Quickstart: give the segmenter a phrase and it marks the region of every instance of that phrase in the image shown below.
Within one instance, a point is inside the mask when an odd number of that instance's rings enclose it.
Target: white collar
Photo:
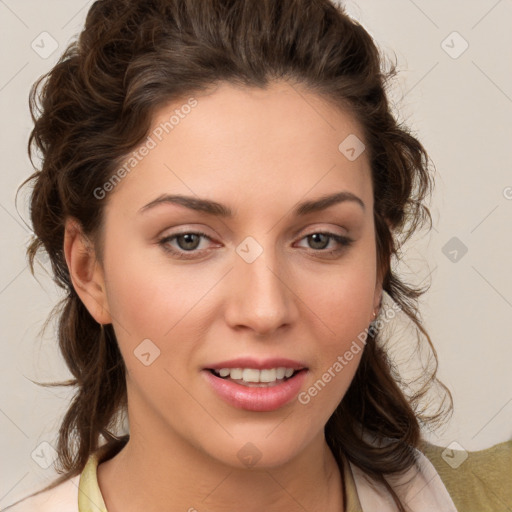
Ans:
[[[458,512],[438,473],[426,456],[422,454],[419,450],[415,449],[416,464],[400,477],[385,478],[396,493],[406,508],[412,512]],[[382,483],[377,482],[364,473],[361,469],[350,463],[351,469],[362,509],[365,512],[396,512],[396,506],[391,496]]]

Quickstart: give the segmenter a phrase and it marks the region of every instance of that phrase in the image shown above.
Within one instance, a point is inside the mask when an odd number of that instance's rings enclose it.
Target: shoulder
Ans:
[[[512,507],[512,439],[483,450],[470,452],[464,450],[460,445],[456,447],[442,447],[425,443],[419,448],[430,461],[435,468],[452,498],[457,508],[460,512],[475,510],[482,512],[488,512],[510,511]]]
[[[4,509],[5,512],[78,512],[78,490],[80,474],[59,484],[53,488],[27,497]]]

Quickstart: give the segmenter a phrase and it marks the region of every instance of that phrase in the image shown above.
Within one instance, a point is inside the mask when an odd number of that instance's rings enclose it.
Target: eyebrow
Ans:
[[[193,210],[224,218],[234,218],[234,212],[227,206],[212,200],[209,200],[191,196],[163,194],[141,208],[139,213],[143,213],[161,204],[177,204]],[[340,192],[323,196],[317,199],[302,202],[295,206],[292,213],[296,216],[304,216],[308,214],[324,210],[336,204],[347,202],[354,202],[360,205],[364,212],[365,204],[358,196],[348,191],[342,191]]]

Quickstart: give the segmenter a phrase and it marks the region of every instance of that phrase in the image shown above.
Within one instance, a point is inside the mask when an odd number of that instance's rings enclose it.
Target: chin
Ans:
[[[305,441],[296,434],[286,433],[285,430],[278,432],[279,426],[275,431],[269,435],[269,431],[244,435],[240,434],[235,437],[212,445],[211,442],[202,448],[214,459],[228,466],[238,469],[274,469],[285,465],[298,456],[304,448]]]

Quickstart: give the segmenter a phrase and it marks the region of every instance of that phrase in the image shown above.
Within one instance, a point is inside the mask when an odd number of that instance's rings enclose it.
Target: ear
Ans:
[[[382,306],[383,290],[383,282],[387,272],[389,269],[389,262],[378,265],[377,270],[376,282],[375,289],[373,305],[373,310],[377,315]],[[386,223],[391,234],[393,233],[393,227],[388,219],[384,219]],[[373,316],[372,320],[375,318]]]
[[[76,219],[68,218],[65,223],[64,242],[64,252],[71,279],[74,289],[93,318],[100,324],[108,324],[112,322],[108,307],[103,270],[96,257],[93,245],[84,234],[80,224]]]
[[[377,316],[381,307],[383,290],[382,285],[382,281],[379,277],[376,282],[373,305],[373,311]],[[374,315],[373,317],[372,315],[371,321],[375,319]]]

